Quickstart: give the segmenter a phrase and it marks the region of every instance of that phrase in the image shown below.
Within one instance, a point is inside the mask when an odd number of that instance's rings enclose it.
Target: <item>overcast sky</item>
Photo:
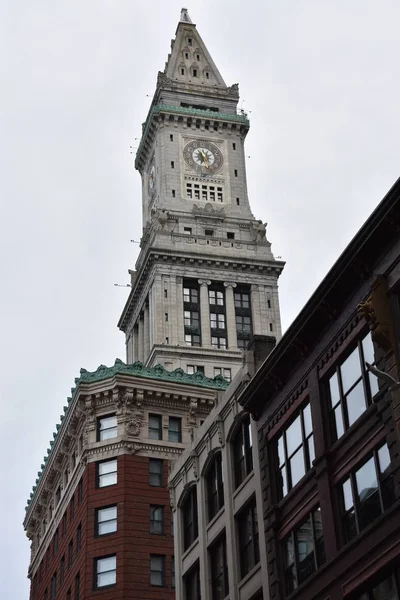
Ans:
[[[111,365],[117,357],[125,358],[124,336],[115,327],[129,291],[112,284],[128,282],[127,269],[133,266],[139,248],[129,240],[141,238],[141,184],[128,147],[136,145],[155,86],[157,71],[163,68],[177,24],[183,0],[36,0],[4,1],[0,7],[1,242],[0,272],[2,288],[1,326],[2,412],[0,442],[2,446],[0,513],[3,517],[0,570],[2,596],[13,600],[28,599],[29,543],[21,529],[25,504],[50,438],[81,366],[93,371],[100,363]],[[288,262],[279,283],[282,319],[285,330],[350,240],[399,175],[400,111],[399,55],[399,0],[259,0],[203,0],[187,7],[228,86],[239,81],[242,107],[250,112],[251,128],[247,140],[249,195],[255,217],[268,222],[267,234],[275,254]]]

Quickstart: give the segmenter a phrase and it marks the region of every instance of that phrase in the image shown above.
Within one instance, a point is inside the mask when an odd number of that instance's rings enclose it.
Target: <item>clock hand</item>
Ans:
[[[208,167],[209,169],[209,165],[210,166],[207,158],[203,150],[201,150],[202,158],[203,156],[203,161],[207,169]]]

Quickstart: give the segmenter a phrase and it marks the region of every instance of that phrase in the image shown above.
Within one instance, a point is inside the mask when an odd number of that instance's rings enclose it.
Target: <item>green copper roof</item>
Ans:
[[[142,136],[136,156],[136,161],[142,150],[153,116],[164,112],[178,114],[182,115],[197,116],[209,119],[215,119],[225,121],[240,123],[249,126],[249,119],[245,114],[223,113],[204,109],[198,109],[162,104],[156,104],[150,110],[145,125]]]
[[[229,386],[229,382],[219,375],[212,379],[206,377],[203,373],[199,372],[192,375],[187,374],[181,369],[177,369],[173,371],[168,371],[161,364],[151,368],[143,366],[142,362],[136,362],[130,365],[126,364],[121,359],[117,359],[111,368],[101,364],[94,373],[82,368],[80,371],[80,377],[75,378],[75,387],[71,389],[72,396],[67,398],[67,406],[63,406],[63,413],[60,417],[60,423],[56,425],[56,430],[52,435],[53,439],[49,443],[46,454],[43,458],[43,463],[36,479],[25,508],[26,512],[27,511],[43,474],[61,428],[61,424],[69,410],[70,405],[77,392],[79,385],[85,383],[94,383],[109,379],[118,374],[135,376],[140,378],[158,380],[173,383],[180,383],[191,386],[217,390],[224,390]]]

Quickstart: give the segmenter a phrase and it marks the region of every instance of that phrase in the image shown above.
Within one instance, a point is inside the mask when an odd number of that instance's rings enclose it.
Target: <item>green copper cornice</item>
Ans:
[[[141,140],[136,156],[135,166],[138,167],[138,158],[141,154],[153,117],[161,113],[166,113],[199,117],[230,122],[238,123],[249,127],[250,123],[246,114],[224,113],[204,109],[197,109],[171,105],[162,104],[158,104],[151,107],[145,123]]]
[[[173,371],[168,371],[161,364],[154,367],[145,367],[140,361],[133,364],[125,364],[121,359],[116,359],[112,368],[101,364],[94,373],[82,368],[80,371],[80,377],[75,378],[75,387],[71,389],[72,396],[67,398],[68,405],[63,407],[63,413],[60,417],[60,423],[56,425],[56,430],[52,435],[53,439],[49,441],[49,447],[48,447],[33,487],[25,509],[27,511],[31,503],[44,472],[48,461],[55,445],[61,428],[61,424],[70,410],[72,399],[76,396],[79,385],[100,382],[114,377],[118,374],[132,376],[139,378],[155,380],[177,384],[183,384],[195,387],[202,388],[213,389],[217,391],[224,390],[229,386],[229,382],[219,375],[213,379],[206,377],[203,373],[199,372],[192,375],[187,374],[181,369],[177,369]]]

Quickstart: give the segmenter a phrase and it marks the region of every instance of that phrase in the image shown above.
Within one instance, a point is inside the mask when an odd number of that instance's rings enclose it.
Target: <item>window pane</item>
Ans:
[[[312,431],[312,427],[311,410],[310,404],[309,404],[304,408],[303,413],[304,421],[305,433],[307,437]]]
[[[102,474],[110,473],[117,470],[117,463],[116,459],[111,461],[103,462],[104,463],[99,463],[99,475],[104,475]]]
[[[305,475],[306,471],[304,461],[303,447],[300,448],[293,456],[289,461],[290,465],[291,474],[292,480],[292,487],[295,486],[298,481]]]
[[[300,526],[296,533],[296,540],[298,560],[298,565],[299,569],[298,574],[299,584],[307,578],[315,571],[316,567],[315,562],[313,537],[311,517],[301,526]]]
[[[314,440],[313,435],[309,438],[308,442],[308,446],[310,463],[310,469],[312,466],[312,464],[315,459],[315,453]]]
[[[278,450],[279,462],[279,466],[280,466],[285,462],[284,443],[283,436],[281,436],[278,441]]]
[[[341,404],[339,404],[334,411],[334,415],[336,428],[336,436],[338,439],[343,435],[344,431],[342,412]]]
[[[112,521],[102,522],[104,523],[99,523],[98,530],[98,535],[103,535],[114,532],[117,530],[117,521],[115,520],[110,520]]]
[[[97,579],[97,586],[100,587],[116,584],[116,572],[114,571],[110,571],[112,572],[102,573],[98,574]]]
[[[296,576],[295,559],[294,546],[293,542],[292,535],[290,535],[285,544],[285,552],[286,574],[286,591],[288,594],[298,587],[298,584]]]
[[[111,474],[106,474],[101,476],[99,480],[99,487],[105,487],[111,485],[113,485],[117,483],[117,473],[109,473]]]
[[[103,559],[99,559],[97,562],[97,572],[99,573],[112,570],[116,568],[116,558],[115,556],[111,556]]]
[[[336,371],[333,376],[330,378],[329,383],[330,389],[331,403],[332,407],[336,405],[340,398],[338,380]]]
[[[374,350],[372,340],[370,332],[363,340],[362,343],[364,358],[364,360],[370,364],[373,364],[375,361]]]
[[[387,444],[384,444],[378,451],[380,473],[383,474],[389,466],[391,461],[389,452]]]
[[[382,513],[380,502],[375,467],[374,459],[373,457],[362,466],[355,474],[356,478],[360,507],[360,526],[364,527],[370,523]]]
[[[281,470],[281,477],[282,491],[282,495],[285,496],[286,495],[288,491],[287,482],[287,475],[286,468],[284,465]]]
[[[350,480],[348,479],[343,483],[342,488],[343,493],[344,507],[346,511],[352,508],[353,506],[353,499]]]
[[[348,395],[346,399],[347,401],[347,406],[349,425],[350,427],[366,409],[366,404],[364,392],[363,382],[361,380],[352,391]]]
[[[117,518],[117,507],[112,507],[106,508],[98,511],[98,518],[99,522],[106,521]]]
[[[386,579],[373,588],[372,592],[372,596],[374,600],[398,600],[399,598],[396,587],[397,588],[395,580],[392,574],[388,579]]]
[[[300,418],[300,414],[286,431],[286,435],[287,451],[289,457],[302,443],[301,423]]]
[[[358,348],[357,347],[341,366],[340,370],[341,370],[343,393],[346,393],[347,391],[355,382],[361,375],[361,368]]]
[[[376,376],[371,373],[369,373],[369,380],[370,384],[371,396],[372,397],[376,394],[377,394],[379,390],[378,379]]]

